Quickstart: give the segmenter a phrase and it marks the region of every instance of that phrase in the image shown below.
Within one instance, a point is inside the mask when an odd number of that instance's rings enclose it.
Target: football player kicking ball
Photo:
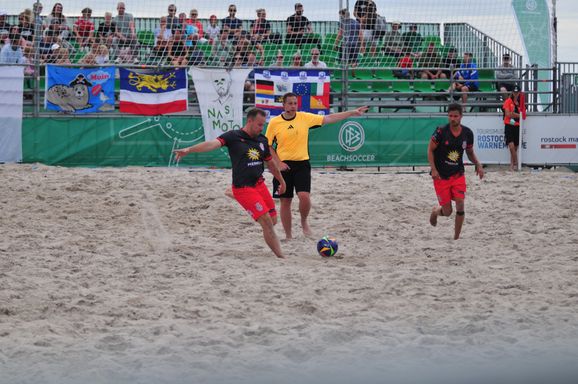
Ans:
[[[476,173],[481,180],[484,175],[483,167],[475,155],[473,147],[474,137],[472,130],[460,124],[464,112],[460,104],[451,104],[448,108],[448,124],[437,128],[433,134],[428,146],[428,159],[431,169],[431,174],[439,203],[439,207],[433,207],[430,218],[430,224],[436,227],[438,216],[450,216],[452,212],[452,200],[455,201],[456,213],[454,237],[455,241],[459,238],[465,217],[465,204],[466,182],[464,172],[463,155],[464,149],[469,159],[475,166]]]
[[[223,146],[227,146],[231,160],[233,185],[232,190],[232,195],[246,211],[250,212],[254,220],[262,226],[264,239],[275,255],[280,258],[284,258],[281,248],[280,241],[274,229],[277,219],[277,214],[274,201],[265,184],[263,176],[265,162],[273,175],[279,182],[278,193],[284,193],[286,186],[285,182],[271,155],[267,140],[261,133],[266,120],[266,114],[263,110],[255,108],[248,112],[246,125],[241,129],[226,132],[216,139],[208,141],[189,147],[174,151],[177,163],[184,156],[193,152],[206,152],[217,149]]]

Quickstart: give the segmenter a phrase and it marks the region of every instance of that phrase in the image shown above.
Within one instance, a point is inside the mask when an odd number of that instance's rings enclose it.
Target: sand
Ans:
[[[369,382],[412,367],[450,367],[458,361],[492,365],[505,362],[578,357],[578,176],[561,169],[509,173],[503,168],[488,168],[486,178],[480,182],[469,168],[465,223],[461,240],[453,241],[453,218],[441,218],[434,229],[428,220],[435,198],[430,177],[424,172],[366,169],[349,172],[314,170],[311,224],[317,238],[329,233],[339,239],[339,257],[323,258],[316,254],[316,240],[300,236],[282,244],[287,260],[276,259],[262,240],[260,229],[237,203],[222,194],[230,183],[230,170],[172,168],[74,169],[27,164],[0,165],[0,383],[104,383],[323,382]],[[301,234],[295,207],[294,234]]]

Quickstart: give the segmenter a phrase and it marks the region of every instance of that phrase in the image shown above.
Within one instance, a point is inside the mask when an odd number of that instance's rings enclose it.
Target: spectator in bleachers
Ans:
[[[90,50],[79,62],[79,64],[94,65],[100,65],[107,64],[109,60],[109,52],[107,46],[103,44],[93,43]]]
[[[104,21],[99,24],[96,34],[96,39],[97,43],[101,44],[105,44],[110,50],[113,44],[113,40],[116,35],[117,28],[116,27],[116,23],[113,21],[111,12],[105,12],[104,17]]]
[[[173,35],[172,30],[168,27],[167,22],[167,17],[163,15],[160,19],[160,23],[159,27],[156,27],[154,33],[154,44],[152,52],[153,53],[154,61],[162,63],[169,55],[169,45]]]
[[[181,29],[175,29],[169,46],[169,57],[171,65],[178,66],[186,66],[188,63],[189,50],[185,43],[183,38],[183,34]]]
[[[39,45],[40,61],[44,63],[49,61],[52,56],[52,47],[58,44],[60,40],[57,36],[55,31],[50,30],[46,30],[41,39]]]
[[[307,17],[306,18],[303,14],[304,11],[302,3],[296,3],[294,7],[295,13],[287,18],[286,22],[287,26],[287,30],[285,42],[299,45],[309,43],[319,43],[313,40],[310,35],[312,32],[311,24]]]
[[[67,65],[71,64],[70,56],[69,51],[68,49],[62,46],[60,46],[53,50],[53,63],[57,65]]]
[[[335,42],[334,48],[339,51],[342,62],[347,62],[352,66],[356,66],[358,62],[358,57],[360,53],[365,53],[365,49],[362,30],[361,32],[360,23],[356,20],[351,18],[349,12],[345,7],[339,11],[340,19],[338,29],[338,33]],[[337,45],[341,42],[340,49]]]
[[[222,19],[222,30],[228,32],[228,40],[232,40],[239,37],[242,30],[242,21],[235,16],[237,11],[236,5],[232,4],[228,7],[229,16]]]
[[[505,53],[502,58],[502,65],[495,72],[495,77],[497,81],[496,86],[497,90],[502,93],[511,92],[516,84],[517,77],[516,72],[513,67],[511,63],[511,59],[509,54]]]
[[[219,25],[218,24],[218,20],[216,15],[211,15],[209,19],[209,24],[206,29],[206,37],[208,40],[210,44],[213,44],[216,40],[217,42],[221,33],[221,29]]]
[[[276,58],[275,58],[274,62],[269,65],[272,67],[284,67],[284,55],[282,51],[282,50],[279,49],[277,52]]]
[[[91,45],[94,40],[94,23],[90,19],[92,14],[92,10],[86,6],[81,12],[81,17],[74,23],[73,27],[73,31],[74,37],[76,41],[83,50],[89,51]]]
[[[271,26],[270,22],[266,20],[266,11],[263,7],[256,10],[257,15],[257,19],[251,22],[250,28],[251,40],[259,42],[268,42],[271,34]]]
[[[211,55],[213,60],[212,64],[218,66],[224,67],[229,65],[231,57],[233,50],[233,44],[228,40],[228,31],[222,31],[218,39],[213,41],[213,47],[212,45]]]
[[[412,68],[413,66],[413,61],[411,53],[409,49],[405,48],[402,56],[399,60],[397,64],[397,68],[392,71],[394,76],[399,79],[413,79],[414,76]]]
[[[7,13],[4,9],[0,9],[0,39],[2,43],[3,41],[9,37],[10,29],[11,25],[7,22]]]
[[[252,48],[251,42],[249,39],[248,33],[244,30],[239,37],[234,43],[234,48],[233,57],[240,56],[242,59],[243,64],[245,64],[247,59],[248,54]]]
[[[8,42],[6,42],[0,51],[0,64],[25,64],[26,62],[23,51],[21,47],[21,38],[20,34],[16,33],[9,33]]]
[[[66,17],[63,14],[63,7],[61,3],[55,3],[50,14],[49,14],[44,21],[46,29],[54,31],[59,38],[61,39],[62,43],[69,37],[70,27],[68,26]]]
[[[469,92],[475,92],[479,90],[478,74],[477,67],[473,60],[473,54],[469,52],[465,52],[463,57],[463,61],[458,72],[455,73],[453,87],[454,91],[462,92],[462,103],[465,104],[467,100]]]
[[[190,49],[196,47],[197,43],[198,43],[201,36],[196,25],[187,22],[186,17],[186,13],[179,13],[179,20],[181,27],[181,31],[183,35],[183,40],[186,46]]]
[[[23,48],[27,45],[32,46],[34,41],[35,28],[34,27],[32,9],[27,9],[20,13],[18,17],[18,26],[21,37],[22,43]]]
[[[432,80],[436,79],[445,78],[445,76],[441,68],[441,63],[440,58],[436,51],[436,47],[434,42],[430,42],[425,52],[420,55],[417,62],[417,67],[422,68],[418,75],[422,79],[428,79]]]
[[[171,30],[174,35],[175,30],[180,29],[182,28],[180,20],[176,12],[177,12],[177,8],[175,4],[170,4],[167,9],[168,14],[167,17],[167,25],[170,30],[171,28]]]
[[[303,65],[302,56],[300,50],[298,50],[293,54],[292,59],[291,66],[294,67],[302,67]]]
[[[416,24],[411,24],[409,27],[409,31],[403,33],[404,44],[406,48],[408,48],[412,55],[415,56],[419,55],[423,41],[421,34],[417,31],[418,27]]]
[[[127,62],[134,61],[134,52],[137,42],[133,15],[126,12],[126,7],[124,2],[119,2],[117,6],[118,15],[114,17],[114,21],[116,25],[117,32],[113,44],[118,52],[119,62]]]
[[[378,42],[380,36],[376,36],[377,11],[375,2],[371,0],[357,0],[354,6],[354,16],[360,24],[364,41],[369,50],[371,56],[375,56]]]
[[[203,25],[199,19],[198,18],[198,13],[197,9],[191,9],[190,14],[190,18],[186,20],[186,25],[191,25],[197,29],[197,33],[199,37],[199,42],[203,43],[207,43],[206,42],[204,38],[204,32]]]
[[[399,21],[392,21],[392,30],[387,32],[384,37],[384,41],[383,50],[386,55],[397,57],[401,57],[403,54],[403,50],[405,43],[403,37],[399,31],[401,24]]]
[[[450,79],[452,78],[453,74],[452,70],[459,67],[460,61],[456,54],[456,49],[452,47],[448,51],[448,53],[442,63],[443,67],[442,72],[443,76],[440,77]]]
[[[30,77],[34,75],[34,71],[35,71],[33,64],[34,64],[34,57],[35,55],[33,46],[29,45],[27,45],[23,47],[24,64],[29,64],[25,67],[24,72],[25,76],[29,78],[25,81],[30,81]]]
[[[305,68],[327,68],[326,62],[320,61],[320,51],[319,49],[315,47],[316,48],[312,48],[310,53],[311,55],[311,60],[304,65]]]

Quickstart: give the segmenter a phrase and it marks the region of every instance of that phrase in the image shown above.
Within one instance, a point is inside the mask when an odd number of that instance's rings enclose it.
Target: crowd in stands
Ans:
[[[326,40],[314,33],[301,3],[294,4],[294,13],[287,17],[285,35],[273,31],[265,9],[259,8],[248,29],[243,29],[243,21],[236,17],[237,7],[234,3],[227,7],[227,16],[220,19],[215,15],[210,15],[204,25],[196,9],[191,9],[189,13],[179,12],[175,4],[168,4],[167,14],[160,17],[150,37],[150,42],[143,41],[137,34],[134,17],[126,8],[125,2],[118,2],[115,15],[106,11],[103,19],[95,26],[91,8],[85,7],[76,17],[66,17],[62,3],[55,3],[48,14],[43,15],[42,4],[38,3],[18,14],[18,25],[9,25],[6,12],[0,10],[0,39],[2,44],[0,63],[15,63],[32,64],[36,56],[34,51],[35,37],[39,35],[38,50],[40,63],[102,65],[107,63],[168,65],[175,66],[200,65],[228,67],[250,67],[259,66],[324,68],[346,63],[352,67],[358,66],[361,58],[373,58],[372,63],[379,63],[384,57],[393,60],[388,66],[397,68],[392,72],[398,79],[449,79],[453,90],[460,92],[464,103],[467,99],[467,93],[477,91],[479,87],[475,58],[467,51],[460,60],[455,49],[449,48],[442,53],[439,42],[425,41],[415,24],[409,24],[406,31],[402,32],[402,23],[396,20],[388,24],[378,13],[373,0],[356,0],[352,15],[348,9],[340,9],[338,31],[333,41]],[[496,89],[505,93],[513,88],[517,74],[510,64],[509,57],[503,56],[503,67],[496,72]],[[283,49],[286,43],[298,48],[288,54]]]

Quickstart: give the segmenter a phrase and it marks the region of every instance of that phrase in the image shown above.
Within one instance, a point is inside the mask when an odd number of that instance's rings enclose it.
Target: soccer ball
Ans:
[[[337,253],[338,247],[337,240],[333,237],[329,236],[325,236],[317,242],[317,250],[319,254],[323,257],[329,257],[333,256]]]

